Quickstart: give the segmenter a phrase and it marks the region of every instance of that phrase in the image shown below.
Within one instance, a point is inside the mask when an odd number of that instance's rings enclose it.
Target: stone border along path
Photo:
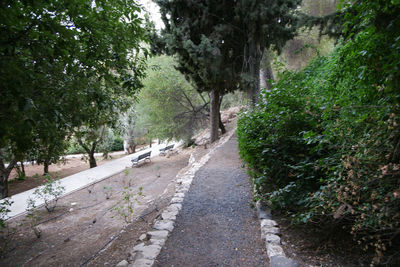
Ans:
[[[261,239],[265,241],[267,250],[267,254],[270,261],[270,267],[298,267],[298,263],[291,259],[286,257],[285,253],[281,245],[280,230],[278,225],[276,221],[272,220],[271,214],[271,210],[267,207],[262,205],[259,200],[256,204],[257,212],[261,227]]]
[[[209,152],[201,158],[199,162],[193,164],[190,169],[183,174],[178,174],[176,178],[175,194],[171,200],[169,206],[165,208],[160,218],[156,220],[152,230],[144,234],[139,238],[142,242],[134,247],[129,260],[134,261],[130,265],[127,260],[123,260],[116,265],[118,267],[129,266],[138,267],[153,266],[155,260],[166,242],[169,235],[173,230],[176,217],[182,208],[182,203],[186,194],[189,190],[196,173],[200,168],[206,164],[215,151],[217,149],[228,141],[236,131],[234,129],[230,134],[220,139],[217,145]],[[260,221],[261,231],[261,239],[265,241],[267,252],[271,267],[296,267],[299,265],[293,259],[287,258],[281,245],[280,230],[277,222],[271,219],[271,212],[269,208],[264,206],[258,201],[256,205],[258,217]],[[195,160],[191,157],[188,164],[190,164]]]
[[[204,166],[213,154],[214,154],[215,150],[224,144],[232,137],[235,132],[234,128],[227,136],[223,137],[218,141],[217,145],[213,148],[197,162],[192,164],[192,166],[182,175],[178,174],[176,178],[175,194],[171,200],[169,206],[165,208],[160,217],[154,222],[153,230],[148,232],[140,237],[141,243],[135,246],[131,255],[132,264],[129,264],[127,260],[123,260],[116,265],[117,267],[128,266],[138,267],[153,266],[155,259],[159,254],[169,235],[173,230],[176,217],[182,208],[182,203],[186,194],[189,190],[196,172],[203,166]],[[189,163],[195,160],[191,157]]]

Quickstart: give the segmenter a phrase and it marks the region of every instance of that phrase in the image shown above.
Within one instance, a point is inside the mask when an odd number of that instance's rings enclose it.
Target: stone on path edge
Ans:
[[[280,232],[279,227],[276,221],[272,220],[271,212],[269,208],[262,205],[259,200],[256,205],[258,217],[260,221],[261,234],[261,238],[265,241],[266,245],[267,253],[270,263],[270,267],[297,267],[298,263],[291,259],[286,256],[284,251],[281,245],[281,239],[279,236]]]
[[[175,179],[176,183],[175,188],[175,193],[169,205],[164,210],[162,214],[161,219],[157,219],[154,224],[153,230],[146,233],[146,237],[151,236],[150,240],[140,243],[134,247],[131,253],[133,264],[126,265],[127,261],[123,260],[116,265],[117,267],[124,266],[145,267],[153,265],[156,258],[160,252],[168,237],[169,233],[173,231],[176,216],[182,208],[182,202],[192,183],[194,177],[197,171],[208,162],[215,150],[227,142],[232,137],[236,130],[232,130],[230,134],[220,139],[217,145],[213,148],[197,162],[191,163],[191,167],[183,174],[178,173],[177,177]],[[151,243],[148,245],[145,243]]]

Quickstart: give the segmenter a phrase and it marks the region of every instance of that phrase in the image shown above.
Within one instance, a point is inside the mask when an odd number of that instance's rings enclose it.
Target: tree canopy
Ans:
[[[260,63],[264,48],[280,49],[286,41],[293,37],[296,29],[296,21],[295,9],[300,1],[295,0],[275,1],[212,1],[170,1],[158,0],[165,29],[162,33],[164,39],[166,51],[171,54],[176,54],[179,64],[177,68],[196,85],[197,90],[211,92],[210,117],[211,127],[211,143],[218,138],[218,120],[220,96],[234,90],[241,89],[249,91],[253,101],[256,102],[259,89],[259,77]]]
[[[149,68],[146,77],[143,81],[144,87],[138,95],[138,103],[137,108],[142,125],[145,124],[151,135],[160,140],[172,139],[174,138],[178,140],[182,139],[187,143],[189,143],[194,133],[199,127],[203,125],[208,113],[207,109],[208,101],[208,96],[204,96],[200,95],[175,67],[177,63],[172,57],[164,56],[159,56],[149,60],[148,64]]]
[[[141,25],[141,19],[137,16],[141,8],[133,1],[103,1],[65,0],[33,1],[2,1],[0,5],[1,24],[0,28],[0,147],[3,152],[7,150],[12,167],[16,154],[22,153],[34,147],[38,138],[45,139],[39,135],[40,129],[57,132],[63,129],[71,130],[85,123],[89,125],[96,124],[103,111],[109,114],[118,108],[128,108],[123,96],[134,94],[141,86],[140,79],[144,74],[144,64],[136,59],[146,35]],[[1,176],[0,197],[7,196],[6,182],[10,171],[4,167],[5,153],[1,154]]]

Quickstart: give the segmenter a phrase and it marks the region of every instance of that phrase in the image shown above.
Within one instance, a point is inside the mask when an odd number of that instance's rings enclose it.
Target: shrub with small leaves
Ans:
[[[4,255],[4,254],[7,250],[11,241],[17,230],[17,228],[16,227],[12,227],[7,220],[9,219],[8,213],[11,211],[10,208],[13,202],[9,199],[8,198],[1,200],[0,201],[0,255]]]
[[[134,211],[134,207],[135,203],[140,203],[139,198],[141,198],[144,196],[142,190],[143,192],[143,187],[139,187],[139,191],[136,193],[133,192],[132,188],[128,187],[124,187],[124,189],[122,192],[122,200],[118,202],[117,206],[114,209],[114,210],[118,216],[122,217],[126,223],[130,223],[133,222],[135,214]]]
[[[41,217],[40,216],[39,211],[36,206],[35,200],[29,197],[27,200],[27,209],[26,207],[27,214],[25,220],[26,221],[28,222],[29,226],[32,230],[37,238],[40,238],[41,236],[41,230],[38,226]]]
[[[353,1],[347,1],[354,13],[346,15],[350,17],[357,13],[365,24],[357,34],[339,44],[331,55],[317,58],[306,68],[299,72],[284,72],[271,91],[262,92],[260,104],[254,109],[243,112],[239,117],[237,133],[241,158],[248,164],[252,179],[258,191],[257,197],[289,216],[293,222],[330,230],[336,234],[338,229],[352,235],[358,246],[376,254],[371,264],[379,264],[385,257],[387,262],[399,256],[398,251],[400,244],[400,94],[400,36],[400,1],[361,1],[351,7]]]
[[[50,175],[46,175],[45,178],[45,183],[41,186],[35,189],[33,193],[36,199],[40,199],[44,201],[44,203],[45,207],[48,212],[52,212],[56,208],[58,200],[62,196],[65,191],[65,187],[61,185],[60,181],[56,180],[53,179]]]

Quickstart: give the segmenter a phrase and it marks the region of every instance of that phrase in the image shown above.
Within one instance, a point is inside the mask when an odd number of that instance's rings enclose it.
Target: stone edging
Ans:
[[[287,257],[281,245],[280,230],[278,225],[276,221],[272,220],[271,211],[268,207],[264,206],[258,201],[256,204],[257,212],[261,227],[261,237],[266,243],[267,254],[270,261],[270,267],[298,267],[298,263]]]
[[[155,260],[161,250],[167,239],[169,234],[173,231],[176,218],[182,208],[182,203],[187,192],[188,192],[196,173],[210,158],[217,148],[221,146],[229,140],[235,132],[234,128],[228,135],[223,137],[218,141],[217,145],[213,148],[197,162],[194,162],[189,169],[183,174],[178,174],[176,178],[175,193],[168,206],[163,211],[160,217],[156,219],[153,226],[153,230],[141,235],[139,239],[143,241],[134,247],[130,258],[131,264],[126,260],[121,261],[116,265],[117,267],[128,266],[138,267],[153,266]],[[188,163],[191,164],[194,160],[192,155]]]

